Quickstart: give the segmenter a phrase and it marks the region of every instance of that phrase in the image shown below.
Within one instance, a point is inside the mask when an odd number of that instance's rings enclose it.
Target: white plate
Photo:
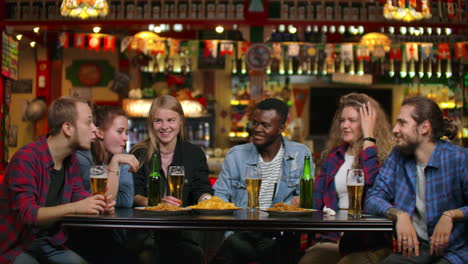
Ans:
[[[269,214],[269,216],[278,217],[295,217],[306,216],[310,216],[314,213],[312,212],[318,211],[314,209],[308,209],[304,211],[278,211],[260,210]]]
[[[183,210],[174,210],[170,211],[166,210],[148,210],[144,209],[147,207],[134,207],[135,210],[137,210],[141,211],[146,214],[157,216],[169,216],[184,215],[189,213],[192,209],[190,208],[183,208]]]

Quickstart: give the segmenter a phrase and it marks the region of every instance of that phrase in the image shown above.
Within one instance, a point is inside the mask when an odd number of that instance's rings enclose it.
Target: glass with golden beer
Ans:
[[[102,165],[92,165],[90,169],[90,173],[91,189],[93,195],[98,194],[106,195],[105,194],[107,186],[107,170],[106,166]]]
[[[347,173],[347,187],[349,202],[348,217],[352,218],[357,219],[361,218],[362,214],[362,198],[364,187],[364,171],[361,169],[349,169]]]
[[[253,166],[248,166],[246,169],[246,184],[248,196],[248,207],[247,207],[249,211],[257,211],[259,207],[259,196],[262,178],[261,171],[259,167]]]
[[[170,191],[170,195],[182,201],[183,190],[185,175],[184,167],[182,166],[169,166],[168,171],[168,175]]]

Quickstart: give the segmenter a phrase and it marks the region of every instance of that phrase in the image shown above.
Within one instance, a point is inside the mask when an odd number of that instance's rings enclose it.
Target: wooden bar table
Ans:
[[[171,216],[156,216],[141,210],[117,208],[114,214],[104,215],[81,215],[75,214],[65,216],[62,220],[62,225],[73,227],[110,228],[160,229],[187,230],[242,230],[265,231],[336,231],[340,232],[345,231],[382,231],[387,232],[393,230],[393,222],[385,218],[367,215],[358,220],[352,220],[348,219],[346,210],[339,210],[335,216],[325,216],[319,211],[307,216],[270,217],[268,213],[262,211],[258,212],[249,212],[245,210],[238,210],[230,215],[202,215],[192,212],[185,215]]]

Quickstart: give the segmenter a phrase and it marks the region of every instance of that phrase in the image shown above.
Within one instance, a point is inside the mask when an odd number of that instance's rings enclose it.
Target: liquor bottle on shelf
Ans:
[[[210,126],[208,122],[205,122],[204,125],[204,144],[205,148],[209,147],[210,143]]]

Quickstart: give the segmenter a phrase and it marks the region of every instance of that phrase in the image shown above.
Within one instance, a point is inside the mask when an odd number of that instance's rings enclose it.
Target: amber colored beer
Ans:
[[[182,200],[183,188],[184,182],[184,178],[185,178],[183,174],[182,175],[170,174],[168,178],[169,178],[169,184],[171,196],[172,196],[180,200]]]
[[[348,184],[347,187],[349,201],[348,216],[351,217],[356,218],[360,218],[362,213],[362,198],[364,186],[362,185],[354,185]]]
[[[107,179],[106,175],[94,176],[96,175],[90,175],[92,195],[99,194],[105,195],[107,184]]]
[[[259,195],[261,184],[261,178],[257,178],[259,179],[246,179],[247,190],[248,194],[248,209],[258,209],[259,207]]]

